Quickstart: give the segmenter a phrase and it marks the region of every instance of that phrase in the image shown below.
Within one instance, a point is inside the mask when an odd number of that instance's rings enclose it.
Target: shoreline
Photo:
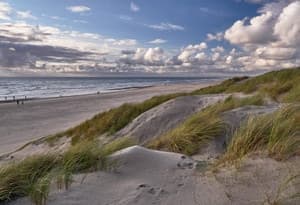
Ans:
[[[86,96],[101,95],[110,93],[114,93],[127,91],[137,89],[142,89],[146,88],[155,87],[155,85],[153,86],[133,87],[124,88],[116,89],[108,89],[112,91],[110,92],[100,92],[100,91],[95,93],[95,92],[92,93],[68,95],[60,96],[55,96],[39,97],[21,98],[16,98],[15,100],[11,99],[5,100],[0,100],[0,104],[16,103],[17,100],[26,102],[27,101],[43,100],[60,99],[74,97]],[[11,97],[13,96],[8,96]]]
[[[13,151],[30,141],[66,130],[77,125],[99,113],[103,112],[112,108],[117,107],[125,103],[133,103],[143,101],[157,95],[161,95],[179,92],[188,92],[217,83],[218,82],[213,82],[209,83],[192,83],[180,84],[164,85],[141,88],[129,89],[129,90],[106,93],[59,97],[55,98],[42,98],[26,101],[24,104],[18,105],[15,102],[11,103],[0,103],[0,138],[1,142],[0,147],[0,155]]]
[[[144,89],[149,88],[157,87],[174,86],[196,85],[209,84],[214,84],[222,81],[222,79],[218,80],[214,80],[206,82],[200,82],[172,83],[165,83],[152,85],[138,86],[125,87],[115,88],[108,89],[104,91],[100,91],[87,93],[71,94],[71,95],[51,96],[40,97],[32,96],[34,97],[23,95],[18,95],[20,96],[15,95],[5,96],[1,96],[0,100],[0,104],[16,103],[17,100],[25,102],[30,101],[40,100],[55,99],[60,99],[72,97],[85,96],[100,95],[113,93],[124,92],[132,90]],[[5,97],[9,98],[5,101],[4,99]],[[13,99],[13,97],[14,96],[17,98]]]

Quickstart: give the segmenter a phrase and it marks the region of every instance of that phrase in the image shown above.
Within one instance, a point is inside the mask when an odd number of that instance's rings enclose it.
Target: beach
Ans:
[[[124,103],[133,102],[139,102],[152,97],[152,96],[178,92],[187,92],[210,85],[210,83],[191,83],[189,84],[182,84],[164,85],[142,88],[138,88],[114,92],[112,93],[94,94],[65,97],[55,98],[37,99],[29,101],[26,101],[24,105],[18,105],[15,103],[4,103],[0,104],[0,141],[0,155],[12,151],[13,151],[28,142],[42,137],[58,133],[58,132],[66,130],[92,117],[96,114],[118,106]]]

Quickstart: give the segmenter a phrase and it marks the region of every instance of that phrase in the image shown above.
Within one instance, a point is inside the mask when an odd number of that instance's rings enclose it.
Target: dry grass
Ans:
[[[222,163],[232,163],[255,151],[266,151],[268,155],[278,160],[283,160],[300,153],[300,105],[293,105],[281,109],[274,113],[262,116],[250,117],[247,122],[238,129],[234,134],[231,142],[229,145],[225,154],[221,160]]]
[[[186,121],[176,128],[149,143],[149,148],[169,151],[181,153],[188,155],[192,155],[196,153],[199,149],[199,147],[208,141],[217,136],[222,132],[224,126],[220,118],[215,115],[211,115],[210,112],[205,111],[196,114],[187,119]]]

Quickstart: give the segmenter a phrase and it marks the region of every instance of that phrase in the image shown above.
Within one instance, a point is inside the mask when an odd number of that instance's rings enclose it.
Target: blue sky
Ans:
[[[55,26],[66,26],[74,30],[96,33],[114,38],[127,38],[136,39],[143,43],[158,38],[164,39],[168,41],[164,46],[172,48],[176,48],[188,44],[198,43],[201,39],[205,40],[207,33],[213,33],[222,31],[230,26],[233,22],[246,16],[251,17],[256,15],[260,4],[251,4],[234,0],[188,0],[184,1],[180,0],[153,0],[149,1],[141,0],[134,1],[126,0],[61,0],[53,3],[53,0],[28,0],[24,1],[18,0],[11,0],[10,2],[13,7],[19,10],[30,10],[33,15],[38,17],[38,21],[31,22]],[[175,32],[169,31],[159,31],[150,28],[144,25],[157,25],[163,22],[183,26],[184,30]],[[91,10],[80,14],[69,12],[66,8],[75,5],[81,5],[89,7]],[[139,7],[139,11],[133,12],[130,7],[131,1]],[[56,16],[62,19],[50,19]],[[85,21],[85,23],[80,23],[77,21]]]
[[[274,69],[299,65],[299,44],[300,23],[297,18],[300,12],[300,0],[150,0],[61,0],[57,1],[49,0],[0,0],[0,50],[2,54],[3,61],[0,65],[0,75],[21,75],[25,73],[48,75],[55,74],[90,74],[134,72],[143,73],[175,73],[236,72]]]

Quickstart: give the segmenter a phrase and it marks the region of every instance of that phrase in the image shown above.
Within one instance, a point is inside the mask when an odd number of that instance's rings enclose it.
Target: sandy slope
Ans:
[[[202,205],[261,205],[268,197],[274,198],[279,187],[285,180],[299,169],[299,159],[295,158],[287,162],[281,163],[268,158],[258,158],[254,156],[245,160],[238,169],[232,168],[221,169],[216,173],[209,171],[204,172],[206,167],[204,162],[195,161],[180,154],[149,150],[138,146],[134,146],[120,151],[114,154],[112,158],[118,161],[118,166],[112,173],[98,172],[85,175],[76,175],[74,183],[69,190],[54,191],[50,195],[48,203],[50,205],[121,205]],[[299,184],[292,184],[280,194],[280,197],[288,196],[300,190]],[[9,204],[14,205],[31,205],[29,198],[22,198]],[[296,200],[292,200],[287,204],[294,205],[298,204]]]
[[[116,134],[116,137],[121,137],[126,136],[134,138],[138,144],[143,144],[152,139],[159,136],[164,133],[173,128],[184,121],[187,117],[208,106],[220,101],[224,100],[228,95],[220,94],[219,95],[189,96],[185,96],[174,99],[164,103],[144,113],[139,116],[131,123]]]
[[[52,195],[49,199],[49,205],[54,204],[62,204],[66,205],[70,204],[108,205],[153,204],[173,204],[180,201],[193,201],[193,196],[194,182],[193,184],[194,161],[182,156],[181,154],[162,152],[149,150],[138,146],[134,146],[126,149],[114,154],[113,158],[118,161],[117,169],[111,173],[99,172],[87,175],[82,184],[78,183],[82,180],[83,175],[77,177],[77,183],[72,185],[71,190],[64,192],[58,192]],[[28,199],[21,199],[11,204],[29,204]],[[192,205],[193,203],[187,203]]]
[[[113,93],[96,95],[89,95],[69,97],[36,100],[27,102],[23,105],[9,104],[0,104],[0,154],[2,154],[15,149],[29,141],[37,138],[59,132],[76,125],[98,113],[103,111],[120,105],[126,102],[136,102],[145,100],[155,95],[178,92],[191,91],[207,85],[201,84],[179,84],[177,85],[159,86]]]

